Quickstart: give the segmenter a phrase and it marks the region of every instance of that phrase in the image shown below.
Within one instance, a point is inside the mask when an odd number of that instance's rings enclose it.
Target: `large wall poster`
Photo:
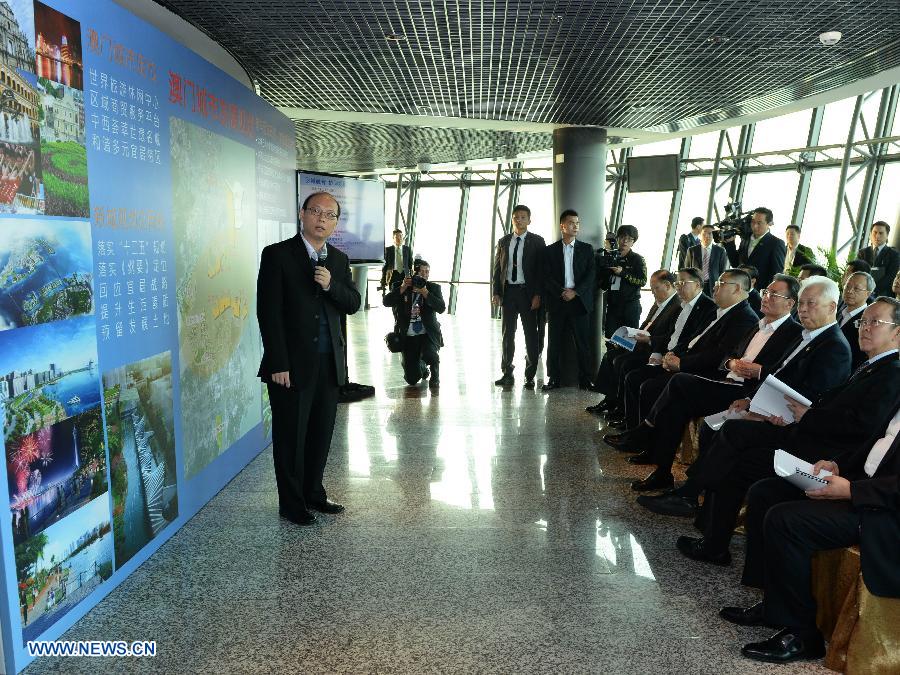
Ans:
[[[296,225],[295,131],[290,121],[221,71],[109,0],[0,0],[0,186],[0,406],[9,514],[1,524],[3,575],[0,579],[0,619],[6,668],[14,673],[28,663],[24,641],[56,638],[155,550],[264,447],[271,425],[264,392],[255,376],[261,352],[254,311],[259,249]]]

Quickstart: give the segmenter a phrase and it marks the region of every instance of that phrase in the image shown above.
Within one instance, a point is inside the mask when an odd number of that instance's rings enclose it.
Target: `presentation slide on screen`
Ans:
[[[298,208],[311,193],[326,191],[334,195],[341,204],[341,214],[335,231],[329,239],[330,243],[348,255],[351,262],[368,262],[383,261],[385,244],[384,237],[384,185],[382,181],[304,172],[300,171],[297,175]]]
[[[296,230],[294,127],[289,120],[214,66],[109,0],[32,1],[7,0],[0,3],[0,225],[0,400],[9,512],[1,525],[3,572],[0,613],[6,671],[15,672],[28,663],[24,642],[57,637],[136,567],[264,447],[272,418],[256,373],[262,350],[255,316],[256,278],[261,248]],[[376,258],[381,256],[383,193],[377,209]],[[357,213],[365,200],[347,201]]]

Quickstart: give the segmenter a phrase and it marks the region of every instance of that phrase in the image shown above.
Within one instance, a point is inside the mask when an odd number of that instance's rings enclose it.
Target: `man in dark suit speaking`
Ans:
[[[294,523],[307,526],[316,520],[309,508],[326,513],[339,513],[344,507],[329,500],[322,482],[334,426],[339,385],[345,383],[346,373],[341,316],[354,313],[360,308],[361,298],[352,280],[347,256],[325,242],[335,229],[340,213],[340,206],[332,195],[321,192],[310,195],[303,203],[300,214],[300,231],[295,237],[266,247],[262,252],[257,291],[257,314],[263,345],[263,355],[258,375],[267,385],[272,410],[273,450],[280,516]]]

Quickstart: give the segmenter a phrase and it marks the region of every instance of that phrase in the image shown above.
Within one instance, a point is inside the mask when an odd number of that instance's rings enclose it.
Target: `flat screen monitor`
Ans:
[[[675,191],[680,187],[680,163],[678,154],[665,155],[640,157],[629,157],[627,161],[628,185],[629,192]]]
[[[353,263],[374,262],[383,262],[385,245],[384,232],[384,182],[375,180],[308,172],[297,171],[298,212],[307,196],[316,192],[328,192],[335,196],[342,208],[336,229],[328,241],[347,255]]]

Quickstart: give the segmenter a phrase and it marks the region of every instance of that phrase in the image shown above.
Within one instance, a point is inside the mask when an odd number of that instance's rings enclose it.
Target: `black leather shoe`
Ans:
[[[799,660],[813,660],[823,658],[825,654],[825,645],[821,634],[810,636],[801,636],[786,627],[764,642],[751,643],[744,646],[740,652],[746,657],[755,660],[773,663],[787,663]]]
[[[582,380],[579,384],[579,389],[584,390],[593,391],[594,386],[593,383],[588,380]]]
[[[595,406],[598,413],[604,414],[608,413],[611,409],[611,405],[609,399],[605,399]]]
[[[718,552],[707,550],[704,538],[681,536],[676,540],[676,546],[681,553],[687,557],[693,560],[710,563],[721,566],[728,566],[732,563],[729,550]]]
[[[561,385],[555,381],[551,380],[542,385],[541,390],[544,391],[548,391],[560,388]]]
[[[628,430],[621,434],[612,435],[609,444],[621,451],[626,452],[639,452],[644,449],[647,444],[651,439],[652,430],[647,426],[642,424],[632,429]]]
[[[621,432],[626,429],[626,423],[624,419],[616,418],[611,420],[607,417],[606,427]]]
[[[323,502],[311,503],[307,504],[310,508],[323,513],[333,514],[342,513],[346,508],[340,504],[327,499]]]
[[[642,495],[637,498],[637,503],[651,511],[658,514],[679,517],[695,517],[699,508],[696,498],[692,500],[686,497],[681,496],[672,492],[662,494],[653,496],[647,495]]]
[[[625,413],[622,407],[614,403],[610,403],[607,408],[604,412],[604,416],[608,419],[607,420],[619,418],[624,418]]]
[[[674,478],[671,473],[660,473],[655,471],[644,479],[632,482],[631,489],[635,491],[645,491],[662,490],[673,487],[674,483]]]
[[[533,378],[529,378],[524,382],[523,387],[525,389],[533,390],[535,387],[535,382]]]
[[[627,458],[628,463],[636,465],[656,465],[657,463],[653,457],[653,453],[645,450],[640,452],[637,454]],[[628,447],[619,447],[617,449],[623,452],[633,452],[634,450]]]
[[[499,386],[512,386],[514,383],[514,379],[511,374],[507,373],[493,383],[496,385]]]
[[[620,433],[606,433],[602,438],[603,442],[612,447],[617,448],[624,434]]]
[[[587,412],[598,416],[602,414],[602,408],[601,410],[602,403],[595,405],[586,407],[585,410]]]
[[[730,606],[724,607],[719,611],[719,616],[729,622],[735,624],[743,626],[763,626],[767,625],[764,618],[764,606],[762,601],[756,604],[746,608]]]
[[[284,519],[301,526],[308,526],[316,523],[316,516],[308,510],[298,511],[291,511],[279,508],[279,516]]]

